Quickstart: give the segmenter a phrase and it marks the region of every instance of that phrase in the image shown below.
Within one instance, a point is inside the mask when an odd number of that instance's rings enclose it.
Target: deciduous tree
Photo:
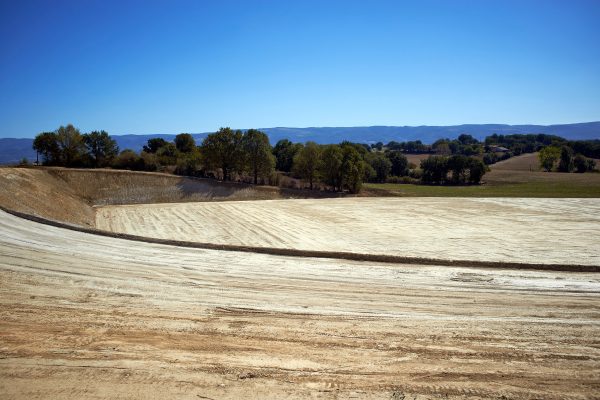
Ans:
[[[86,153],[86,147],[80,131],[71,124],[59,127],[56,132],[58,145],[60,150],[61,160],[62,164],[66,166],[72,166],[76,163],[81,161],[82,156]]]
[[[390,160],[386,156],[381,153],[376,153],[374,154],[370,154],[368,160],[369,163],[375,172],[375,176],[374,179],[378,182],[385,182],[390,173],[392,169],[392,164]]]
[[[293,164],[293,160],[296,154],[302,149],[303,145],[299,143],[293,143],[287,139],[282,139],[277,142],[273,150],[273,154],[275,155],[276,159],[276,169],[280,171],[287,172],[291,172]]]
[[[386,157],[387,156],[391,163],[391,172],[390,172],[392,176],[407,176],[409,171],[408,164],[408,160],[406,156],[399,151],[393,150],[386,153]]]
[[[447,179],[448,167],[447,158],[442,156],[429,156],[428,158],[421,161],[422,177],[422,181],[425,183],[441,184]]]
[[[320,160],[321,153],[321,149],[315,142],[309,141],[305,145],[294,158],[293,169],[294,174],[309,182],[309,186],[312,191],[314,182],[318,179],[321,159]]]
[[[33,149],[42,155],[43,159],[43,163],[48,165],[52,165],[56,164],[60,162],[60,151],[57,136],[55,132],[43,132],[36,136],[33,142]]]
[[[94,167],[104,167],[110,164],[110,162],[119,154],[119,149],[116,141],[111,138],[106,131],[102,130],[103,131],[94,131],[83,135],[83,140],[87,148]]]
[[[181,133],[176,136],[174,142],[176,147],[179,152],[184,153],[189,153],[193,152],[196,148],[195,141],[192,135],[188,133]]]
[[[559,158],[561,153],[560,147],[552,146],[546,146],[540,150],[538,156],[541,167],[548,172],[551,171],[554,165]]]
[[[231,180],[231,172],[239,172],[243,169],[242,132],[239,130],[233,131],[230,127],[222,128],[217,132],[209,135],[202,141],[201,150],[203,159],[208,169],[216,169],[220,168],[223,176],[223,180]]]
[[[567,146],[562,146],[560,154],[560,159],[558,167],[558,172],[571,172],[573,169],[573,152],[571,148]]]
[[[342,172],[343,154],[339,145],[332,144],[334,145],[328,145],[323,148],[321,158],[321,175],[324,182],[332,187],[334,191],[342,191]]]
[[[270,175],[273,172],[275,163],[275,158],[272,153],[272,149],[267,135],[263,132],[254,129],[250,129],[243,135],[242,142],[242,147],[245,154],[246,167],[250,174],[252,175],[254,184],[257,184],[259,177],[263,178]]]
[[[148,139],[147,143],[148,144],[143,146],[143,151],[147,153],[150,153],[155,154],[162,147],[168,143],[168,142],[161,138],[150,138],[152,139]]]

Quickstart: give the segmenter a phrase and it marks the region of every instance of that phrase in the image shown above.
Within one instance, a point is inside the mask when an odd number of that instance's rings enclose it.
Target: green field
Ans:
[[[471,186],[445,186],[402,184],[381,184],[365,183],[364,188],[364,195],[381,196],[411,196],[434,197],[600,197],[600,173],[596,172],[581,174],[573,173],[543,172],[538,170],[536,154],[528,154],[512,158],[492,166],[490,171],[483,177],[483,184]]]

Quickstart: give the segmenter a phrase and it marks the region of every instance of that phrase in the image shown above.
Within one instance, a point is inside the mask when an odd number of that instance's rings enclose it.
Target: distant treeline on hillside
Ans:
[[[566,173],[574,169],[581,173],[594,167],[588,158],[600,158],[600,140],[580,141],[569,141],[558,136],[541,134],[513,135],[490,135],[481,142],[471,135],[463,134],[456,139],[438,139],[431,146],[418,141],[379,143],[369,145],[345,141],[339,144],[320,145],[314,142],[294,143],[286,139],[280,139],[273,148],[266,133],[253,129],[245,131],[224,128],[206,136],[198,146],[192,135],[185,133],[177,135],[172,143],[161,138],[150,138],[140,153],[130,149],[120,151],[115,140],[106,131],[96,131],[83,134],[71,124],[50,132],[41,133],[34,139],[33,146],[45,165],[91,168],[109,167],[123,169],[151,171],[164,171],[182,175],[283,186],[358,193],[364,181],[375,182],[444,184],[479,184],[487,169],[486,165],[524,153],[539,151],[546,148],[557,149],[585,164],[585,168],[574,168],[574,161],[568,161],[569,168],[558,168]],[[419,166],[408,162],[407,153],[431,154],[428,158],[421,161]],[[556,156],[556,150],[552,150],[552,156]]]

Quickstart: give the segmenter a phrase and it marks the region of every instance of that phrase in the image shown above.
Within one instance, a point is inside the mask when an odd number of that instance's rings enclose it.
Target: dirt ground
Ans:
[[[196,179],[161,173],[157,173],[103,169],[70,169],[55,167],[18,168],[10,167],[0,167],[0,206],[13,210],[82,226],[93,227],[95,222],[94,205],[182,202],[258,200],[290,198],[305,198],[337,196],[337,194],[299,190],[294,190],[265,186],[256,186],[239,183],[222,182],[206,179]]]
[[[156,204],[102,207],[97,209],[96,228],[117,232],[168,239],[224,244],[394,255],[424,258],[556,264],[600,265],[600,199],[530,199],[508,198],[342,198],[338,199],[320,199],[171,204]]]
[[[0,392],[2,399],[116,399],[120,398],[149,399],[329,398],[392,399],[467,398],[586,399],[597,398],[600,391],[600,278],[597,274],[431,267],[298,258],[183,248],[97,236],[39,224],[0,212]]]

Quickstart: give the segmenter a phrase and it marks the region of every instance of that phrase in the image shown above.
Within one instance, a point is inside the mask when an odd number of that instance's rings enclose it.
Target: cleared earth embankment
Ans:
[[[599,392],[600,350],[600,279],[597,274],[580,273],[431,267],[311,258],[300,258],[176,247],[111,238],[40,224],[0,212],[0,392],[7,398],[258,398],[361,398],[368,399],[411,398],[506,398],[591,399]]]
[[[100,207],[96,214],[96,227],[108,231],[164,239],[228,245],[366,254],[446,260],[540,264],[600,265],[600,199],[436,198],[344,198],[340,199],[262,201],[210,203],[156,204]]]
[[[239,183],[225,183],[207,179],[189,178],[160,173],[139,172],[104,169],[72,169],[47,167],[21,168],[2,167],[0,171],[0,206],[13,210],[55,220],[89,227],[95,225],[95,212],[92,207],[96,205],[183,202],[223,201],[238,200],[258,200],[288,198],[320,197],[334,194],[251,185]]]

